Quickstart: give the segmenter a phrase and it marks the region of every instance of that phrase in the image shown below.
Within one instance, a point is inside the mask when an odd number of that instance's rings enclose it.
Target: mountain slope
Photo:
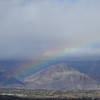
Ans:
[[[70,66],[75,69],[81,72],[89,75],[90,76],[96,76],[100,78],[100,60],[84,60],[80,61],[66,61],[65,63],[69,64],[67,65]]]
[[[25,86],[25,84],[21,81],[13,77],[8,77],[10,78],[3,76],[5,77],[0,77],[0,87],[3,88],[1,87],[10,88],[14,88],[21,87],[21,88]]]
[[[32,75],[28,77],[26,77],[23,81],[28,85],[26,86],[27,88],[40,89],[56,90],[75,90],[79,89],[80,90],[84,90],[97,89],[98,87],[96,81],[84,74],[77,71],[72,68],[67,66],[66,63],[59,63],[61,64],[56,64],[49,67],[39,72],[34,75]]]

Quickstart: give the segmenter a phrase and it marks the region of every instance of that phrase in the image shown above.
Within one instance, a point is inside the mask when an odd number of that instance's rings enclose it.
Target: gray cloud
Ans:
[[[98,0],[74,0],[74,2],[69,2],[69,0],[62,1],[54,0],[56,1],[50,0],[4,0],[0,0],[0,59],[24,58],[28,58],[32,57],[41,56],[46,52],[50,51],[50,50],[55,52],[55,49],[58,49],[59,53],[61,49],[68,48],[76,48],[81,46],[88,45],[93,42],[98,41],[100,40],[100,12],[99,14],[100,9],[99,4],[100,6],[100,1]]]

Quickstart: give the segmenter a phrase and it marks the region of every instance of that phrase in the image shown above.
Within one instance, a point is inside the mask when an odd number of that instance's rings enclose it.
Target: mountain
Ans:
[[[26,88],[37,89],[41,89],[56,90],[90,90],[94,89],[92,90],[98,89],[99,86],[98,86],[96,81],[90,77],[82,73],[81,73],[73,68],[69,67],[66,63],[61,63],[53,65],[52,65],[47,68],[44,69],[39,72],[37,72],[37,73],[27,77],[23,79],[23,81],[26,85]]]
[[[99,64],[100,66],[100,61],[98,60],[92,60],[94,61],[88,60],[81,60],[75,59],[73,60],[58,62],[54,64],[49,65],[48,68],[41,68],[41,72],[39,69],[36,73],[33,73],[29,76],[26,75],[25,78],[17,79],[20,77],[16,78],[16,71],[19,71],[20,66],[23,64],[25,64],[24,61],[0,61],[0,87],[14,87],[37,89],[46,89],[63,90],[69,90],[76,89],[74,90],[80,89],[78,90],[89,89],[98,89],[98,84],[100,84],[100,80],[99,82],[100,76],[100,70]]]
[[[76,60],[77,61],[73,60],[75,61],[68,61],[63,63],[67,63],[68,65],[69,66],[70,66],[75,69],[79,71],[80,72],[84,73],[93,78],[97,80],[97,82],[98,80],[100,84],[100,60],[80,60],[82,61]]]
[[[70,66],[84,73],[91,74],[92,75],[93,74],[99,76],[100,76],[100,66],[99,68],[100,64],[100,60],[87,61],[83,60],[84,61],[67,61],[66,63]]]
[[[100,80],[100,62],[99,58],[97,61],[95,58],[96,57],[91,57],[91,60],[89,57],[88,60],[85,56],[85,58],[74,58],[66,59],[65,61],[61,61],[65,63],[70,67],[75,68],[73,69],[80,71],[78,72],[84,73],[90,76],[90,77],[94,77],[95,79]],[[25,69],[23,68],[24,66],[22,65],[26,65],[28,68],[27,62],[30,62],[28,61],[14,60],[2,60],[4,61],[0,61],[0,76],[8,76],[15,77],[15,75],[17,71],[17,74],[20,68]],[[37,60],[37,64],[39,63]],[[22,74],[24,74],[23,72]]]

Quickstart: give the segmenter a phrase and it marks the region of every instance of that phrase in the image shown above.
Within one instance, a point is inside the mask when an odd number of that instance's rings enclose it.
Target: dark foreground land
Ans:
[[[5,96],[1,95],[0,98],[0,100],[100,100],[99,98],[93,98],[89,97],[85,98],[87,97],[81,98],[26,98],[22,97],[10,96]]]
[[[0,100],[100,100],[100,91],[68,91],[70,92],[66,91],[55,91],[39,90],[33,90],[17,89],[6,89],[2,88],[1,90],[0,88]]]

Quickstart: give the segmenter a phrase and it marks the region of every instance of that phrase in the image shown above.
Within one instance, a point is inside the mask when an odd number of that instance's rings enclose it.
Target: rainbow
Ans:
[[[57,63],[59,63],[63,61],[67,61],[65,60],[67,59],[74,56],[84,56],[89,54],[91,50],[92,51],[94,49],[99,49],[100,47],[99,48],[100,45],[99,44],[100,42],[95,42],[97,43],[91,43],[90,45],[78,47],[79,48],[74,48],[62,50],[56,57],[49,58],[45,60],[35,61],[30,61],[20,66],[19,70],[17,72],[16,77],[21,79],[22,78],[29,76],[38,72],[42,70],[47,68],[48,67]]]

